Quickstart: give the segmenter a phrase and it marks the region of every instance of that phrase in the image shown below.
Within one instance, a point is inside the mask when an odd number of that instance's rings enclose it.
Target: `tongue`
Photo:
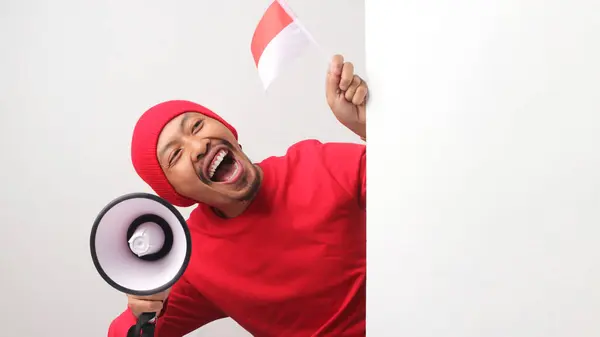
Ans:
[[[230,178],[232,173],[234,172],[235,166],[234,162],[224,160],[219,166],[216,170],[212,178],[212,180],[216,181],[217,182],[222,182],[226,181]]]

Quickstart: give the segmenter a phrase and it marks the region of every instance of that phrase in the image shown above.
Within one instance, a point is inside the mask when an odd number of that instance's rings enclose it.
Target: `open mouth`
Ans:
[[[233,154],[227,149],[219,149],[212,159],[206,173],[209,179],[214,182],[225,183],[231,183],[236,181],[239,177],[242,171],[242,166],[235,158]]]

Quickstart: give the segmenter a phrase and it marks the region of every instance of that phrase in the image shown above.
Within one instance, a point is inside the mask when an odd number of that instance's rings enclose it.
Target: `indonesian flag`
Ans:
[[[281,0],[274,0],[265,12],[258,24],[254,33],[251,44],[251,51],[261,80],[265,89],[266,90],[272,82],[279,74],[282,69],[287,66],[297,57],[302,53],[312,40],[310,36],[298,20]]]

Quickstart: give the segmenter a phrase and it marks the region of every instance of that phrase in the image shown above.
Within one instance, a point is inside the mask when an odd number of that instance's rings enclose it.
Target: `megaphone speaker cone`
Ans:
[[[114,288],[124,293],[141,296],[151,295],[168,289],[180,278],[187,267],[191,254],[191,237],[185,220],[175,207],[159,197],[148,193],[131,193],[115,199],[105,206],[94,221],[90,238],[90,248],[93,262],[98,272],[105,281]]]

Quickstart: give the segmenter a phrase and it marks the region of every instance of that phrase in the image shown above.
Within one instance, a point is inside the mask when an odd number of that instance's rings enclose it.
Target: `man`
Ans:
[[[361,144],[339,143],[321,143],[315,140],[306,140],[291,146],[285,156],[268,158],[257,164],[252,163],[243,152],[235,129],[212,111],[189,101],[168,101],[152,107],[137,121],[132,140],[132,160],[137,173],[160,196],[178,206],[198,205],[188,220],[193,246],[191,260],[185,273],[170,291],[146,297],[128,296],[128,309],[113,321],[108,332],[109,337],[124,337],[141,312],[158,312],[155,335],[161,337],[181,337],[217,319],[230,317],[256,337],[365,336],[366,220],[366,146]],[[326,93],[328,103],[338,121],[366,141],[365,112],[368,86],[354,72],[353,65],[336,54],[327,73]]]

